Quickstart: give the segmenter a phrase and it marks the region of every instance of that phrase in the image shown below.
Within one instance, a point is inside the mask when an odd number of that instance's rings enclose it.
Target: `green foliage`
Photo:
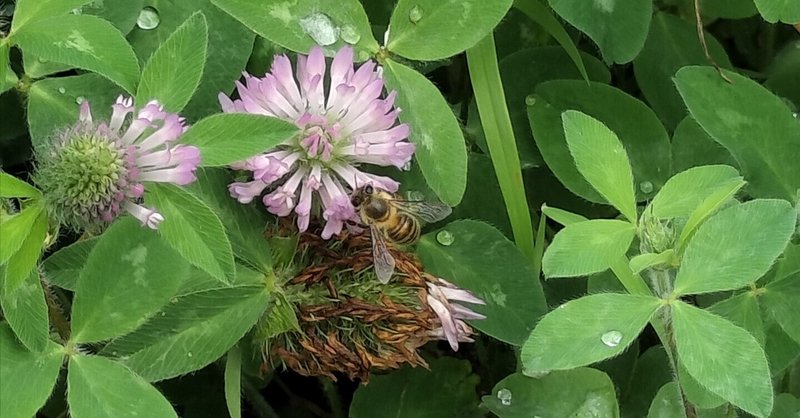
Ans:
[[[13,34],[13,39],[22,49],[40,58],[73,66],[92,71],[107,78],[120,86],[128,92],[134,92],[139,76],[139,67],[133,51],[120,32],[107,21],[91,16],[65,15],[32,21]]]
[[[532,104],[528,103],[528,115],[535,140],[548,166],[565,187],[582,198],[598,203],[607,203],[580,174],[576,168],[565,138],[562,115],[565,110],[577,110],[601,122],[616,134],[625,149],[631,164],[638,197],[640,200],[651,195],[642,191],[648,182],[650,193],[657,191],[670,175],[669,141],[666,131],[653,111],[643,103],[614,87],[594,82],[556,80],[540,84],[536,89]]]
[[[795,0],[616,0],[278,1],[223,0],[21,0],[0,5],[0,115],[0,414],[4,417],[308,417],[517,417],[728,418],[736,416],[783,418],[800,413],[799,211],[800,8]],[[357,112],[386,117],[371,127],[407,123],[417,156],[402,170],[362,163],[359,170],[399,181],[398,199],[440,201],[452,207],[448,220],[422,226],[422,239],[407,246],[388,242],[397,267],[388,286],[375,282],[370,237],[358,233],[361,212],[349,213],[341,234],[322,241],[321,227],[349,211],[345,198],[355,179],[343,178],[332,207],[329,170],[301,180],[296,192],[281,187],[299,166],[262,156],[268,151],[306,147],[312,131],[305,117],[322,117],[337,159],[394,147],[348,118]],[[48,147],[76,127],[81,103],[90,101],[94,120],[102,131],[118,95],[135,96],[137,110],[122,123],[125,130],[153,117],[154,108],[139,112],[150,99],[186,119],[181,138],[125,155],[131,184],[110,176],[99,187],[124,193],[119,218],[90,232],[67,229],[47,188],[32,185]],[[288,55],[305,104],[293,97],[270,115],[247,113],[291,93],[283,77],[264,76],[277,54]],[[325,357],[370,379],[369,385],[327,381]],[[318,45],[324,50],[326,71],[310,78],[300,56]],[[330,59],[346,45],[355,49],[354,73]],[[460,290],[426,287],[424,279],[443,278],[485,302],[480,305]],[[164,217],[144,226],[132,217],[137,204]],[[197,147],[202,163],[179,162],[178,144]],[[243,100],[245,113],[222,113],[219,97]],[[455,321],[459,353],[451,353],[442,333],[453,335],[448,316]],[[379,77],[363,87],[365,62],[373,61]],[[154,146],[166,132],[155,126],[141,133]],[[253,94],[234,91],[237,82],[255,86],[249,76],[261,79]],[[309,228],[299,235],[296,213],[310,212]],[[286,197],[285,207],[265,206],[264,195]],[[187,179],[197,177],[181,188],[166,180],[172,176]],[[466,307],[487,317],[465,321]],[[299,164],[328,158],[311,152]],[[230,169],[245,160],[248,170]]]
[[[56,135],[62,132],[74,123],[79,112],[78,104],[87,99],[95,110],[101,111],[104,117],[108,116],[108,110],[122,90],[111,82],[95,74],[85,74],[77,76],[44,79],[36,82],[30,87],[27,111],[27,121],[30,127],[31,142],[34,148],[41,151],[41,147],[55,140]]]
[[[128,218],[116,223],[102,236],[90,253],[76,285],[72,322],[72,340],[76,342],[90,342],[101,341],[125,334],[136,328],[157,312],[171,297],[180,285],[188,270],[188,265],[153,232],[141,228],[135,220]]]
[[[545,277],[570,277],[596,273],[606,270],[617,260],[627,252],[635,235],[635,226],[627,222],[615,220],[590,220],[569,225],[558,233],[548,248],[544,256],[542,266]],[[576,260],[574,254],[581,254],[581,258]]]
[[[479,0],[448,1],[428,0],[400,0],[395,7],[391,17],[387,47],[389,51],[410,59],[430,61],[449,57],[475,45],[495,27],[511,6],[512,0],[500,0],[488,2]]]
[[[150,7],[158,13],[158,26],[151,29],[143,29],[137,26],[127,36],[141,64],[150,58],[154,52],[182,23],[199,10],[204,14],[208,25],[208,38],[207,55],[199,86],[182,113],[191,120],[198,120],[203,117],[219,112],[218,94],[222,91],[228,94],[234,87],[234,80],[240,76],[253,49],[254,34],[238,21],[215,6],[208,0],[182,0],[165,2],[157,0],[144,0],[144,7]],[[184,70],[197,70],[184,68]]]
[[[398,104],[405,110],[400,116],[401,121],[415,127],[412,131],[410,138],[416,145],[416,158],[429,186],[444,203],[454,206],[460,202],[466,187],[467,156],[458,122],[444,99],[433,84],[419,73],[400,63],[389,60],[385,63],[385,74],[387,86],[398,91]]]
[[[653,400],[646,418],[685,418],[686,414],[682,401],[682,396],[678,382],[669,382],[660,388]]]
[[[792,24],[800,22],[800,4],[797,3],[790,0],[776,0],[772,1],[768,0],[754,0],[760,14],[767,21],[773,23],[779,21]]]
[[[789,203],[782,200],[756,200],[731,207],[712,217],[701,226],[688,245],[675,281],[675,294],[693,294],[735,289],[754,282],[765,273],[777,257],[782,253],[795,229],[797,215]]]
[[[296,133],[297,129],[294,125],[272,117],[257,115],[231,113],[233,114],[217,114],[204,119],[191,127],[182,138],[184,142],[198,147],[202,153],[201,166],[212,167],[224,166],[272,148],[288,139]]]
[[[225,378],[225,394],[228,410],[231,418],[241,418],[241,382],[242,360],[242,350],[235,346],[228,351],[226,358],[224,380]]]
[[[583,79],[589,80],[590,78],[585,65],[585,57],[583,57],[561,22],[555,17],[551,10],[538,0],[519,0],[514,3],[514,7],[521,11],[532,20],[538,24],[544,29],[558,42],[565,52],[573,62]]]
[[[649,297],[609,293],[588,296],[565,303],[544,316],[523,346],[521,356],[525,374],[534,375],[553,370],[565,370],[587,365],[618,355],[636,338],[652,316],[662,304],[657,298]]]
[[[41,192],[31,185],[4,172],[0,172],[0,198],[36,198],[41,197]]]
[[[495,171],[506,205],[516,244],[531,261],[535,264],[533,230],[521,176],[519,174],[521,167],[508,110],[505,104],[505,99],[498,66],[494,37],[490,34],[467,51],[467,56],[475,98]]]
[[[568,0],[548,0],[551,6],[560,16],[594,40],[600,49],[606,62],[623,64],[632,61],[642,49],[646,40],[652,12],[652,3],[648,0],[633,0],[623,5],[614,1],[599,1],[589,4],[572,2]]]
[[[184,108],[199,85],[207,53],[208,28],[205,17],[201,11],[194,14],[181,25],[153,54],[148,60],[142,71],[141,79],[136,94],[138,103],[145,103],[156,98],[168,111],[179,112]]]
[[[7,292],[13,292],[23,283],[35,267],[42,250],[47,232],[49,222],[45,213],[39,204],[29,207],[18,214],[11,217],[0,225],[3,231],[5,245],[0,246],[0,259],[6,260],[3,281],[3,290]],[[29,219],[34,219],[31,224]]]
[[[636,205],[633,188],[633,178],[630,167],[630,163],[624,149],[615,134],[600,122],[585,114],[575,111],[567,111],[562,114],[562,121],[567,144],[575,162],[576,167],[581,174],[603,198],[620,211],[631,223],[637,218],[636,211]]]
[[[252,205],[245,206],[230,198],[226,186],[232,182],[231,176],[221,169],[200,169],[198,173],[198,181],[191,186],[190,190],[212,209],[222,221],[229,239],[235,256],[262,273],[269,273],[272,267],[271,250],[263,235],[267,218]]]
[[[165,219],[163,223],[159,228],[159,234],[190,263],[202,269],[222,282],[231,282],[235,273],[233,255],[230,242],[224,230],[223,224],[211,208],[190,192],[168,184],[152,187],[146,197],[147,201],[153,202],[154,206],[159,208]]]
[[[70,11],[90,2],[89,0],[21,0],[17,2],[13,21],[11,27],[12,31],[16,31],[29,22],[67,14]]]
[[[691,168],[681,172],[670,178],[649,204],[649,214],[657,218],[663,219],[687,217],[699,206],[708,195],[713,193],[717,190],[730,184],[738,184],[743,180],[735,168],[723,165],[714,165]]]
[[[542,157],[532,136],[526,110],[525,101],[528,95],[535,91],[536,86],[542,82],[560,79],[579,79],[583,76],[579,70],[569,65],[570,56],[561,48],[554,45],[529,49],[522,49],[500,59],[499,70],[514,135],[522,167],[527,168],[542,165]],[[608,70],[600,60],[586,53],[581,53],[580,56],[587,72],[587,77],[591,80],[603,83],[609,83],[611,77]],[[488,153],[482,129],[475,133],[477,145]],[[470,109],[470,121],[476,121],[474,104]],[[532,4],[537,2],[525,2]]]
[[[63,348],[52,342],[48,342],[46,349],[38,353],[29,351],[17,341],[10,328],[4,324],[0,324],[0,352],[2,356],[0,363],[0,416],[11,418],[27,418],[34,415],[42,407],[49,396],[55,385],[63,359]]]
[[[100,238],[92,238],[76,242],[57,251],[46,258],[43,263],[44,275],[43,279],[48,283],[53,284],[64,289],[74,291],[76,287],[80,273],[92,249],[97,243]]]
[[[372,36],[367,17],[361,5],[357,0],[346,0],[337,2],[335,7],[328,7],[323,12],[319,10],[317,3],[311,0],[303,0],[292,3],[277,3],[255,2],[244,0],[211,0],[214,4],[240,21],[254,32],[287,49],[306,54],[315,43],[328,47],[328,51],[334,51],[346,44],[356,44],[357,48],[369,52],[376,52],[379,46]]]
[[[573,370],[555,371],[539,378],[531,378],[519,373],[510,375],[496,384],[491,394],[483,397],[482,404],[500,418],[521,418],[535,416],[581,417],[586,416],[619,417],[619,408],[617,403],[614,385],[607,375],[600,371],[589,368],[578,368]]]
[[[122,417],[139,417],[144,416],[156,418],[178,417],[167,399],[154,387],[122,365],[111,360],[98,356],[80,355],[70,356],[68,370],[68,399],[71,415],[77,418]]]
[[[691,114],[714,139],[728,149],[738,161],[749,185],[748,192],[755,197],[773,197],[793,200],[800,185],[800,165],[794,163],[795,157],[800,154],[800,144],[792,138],[800,137],[800,126],[785,103],[755,82],[743,76],[728,72],[726,76],[733,80],[733,84],[725,82],[712,67],[683,67],[676,75],[676,84]]]
[[[796,308],[796,297],[800,291],[800,275],[794,273],[794,275],[781,280],[770,283],[762,289],[764,293],[760,295],[763,303],[767,308],[770,314],[783,330],[788,335],[797,342],[800,343],[800,316]]]
[[[772,408],[773,398],[769,370],[764,352],[755,339],[743,329],[717,316],[682,302],[677,302],[671,305],[673,322],[678,357],[689,373],[700,385],[751,414],[761,417],[768,416]]]
[[[427,271],[472,291],[477,296],[487,302],[487,306],[471,305],[472,309],[487,316],[485,320],[471,321],[472,325],[483,332],[505,342],[518,346],[522,344],[533,327],[534,321],[546,312],[546,304],[540,284],[535,279],[528,261],[513,244],[498,231],[485,223],[468,220],[461,220],[446,225],[443,229],[425,234],[418,245],[417,251]],[[453,241],[443,246],[438,235],[448,231]],[[493,280],[485,279],[493,276]]]
[[[48,313],[42,286],[38,272],[32,271],[29,276],[19,287],[12,291],[6,290],[0,290],[0,303],[2,307],[3,315],[19,340],[32,352],[42,352],[49,348],[49,330]]]
[[[661,12],[654,15],[647,40],[641,52],[634,61],[634,70],[638,84],[650,104],[669,129],[673,130],[686,115],[686,108],[671,79],[680,68],[690,65],[702,65],[707,62],[702,46],[697,40],[697,30],[694,24],[673,15]],[[731,70],[732,66],[723,48],[711,34],[706,33],[705,37],[710,54],[721,67]]]
[[[137,330],[113,341],[104,349],[104,354],[120,358],[120,362],[141,376],[151,381],[157,381],[181,375],[202,368],[220,357],[240,339],[253,325],[264,311],[268,301],[263,287],[244,284],[227,287],[219,287],[182,294],[173,298]]]
[[[478,416],[476,412],[478,401],[474,391],[479,379],[472,372],[468,362],[451,358],[441,358],[430,362],[430,371],[423,368],[405,368],[388,375],[371,377],[369,385],[360,387],[355,393],[349,416],[353,418],[371,418],[398,417],[433,418],[445,416]]]

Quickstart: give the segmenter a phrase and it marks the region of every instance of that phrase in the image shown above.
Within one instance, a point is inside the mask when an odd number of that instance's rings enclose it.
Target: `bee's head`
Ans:
[[[359,208],[363,204],[365,200],[371,196],[374,191],[373,187],[371,185],[367,185],[361,187],[354,190],[351,196],[351,203],[355,208]]]

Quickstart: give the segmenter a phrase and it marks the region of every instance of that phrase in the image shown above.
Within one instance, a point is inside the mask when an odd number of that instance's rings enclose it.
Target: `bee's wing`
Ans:
[[[370,225],[370,229],[372,241],[373,261],[377,277],[382,284],[388,283],[394,273],[395,265],[395,260],[388,250],[383,234],[375,225]]]
[[[392,202],[396,207],[405,212],[409,213],[425,223],[432,223],[437,222],[449,216],[452,212],[452,208],[444,203],[423,201],[410,201],[395,199]]]

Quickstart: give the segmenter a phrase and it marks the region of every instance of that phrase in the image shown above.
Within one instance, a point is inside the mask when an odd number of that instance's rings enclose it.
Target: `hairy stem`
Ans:
[[[50,323],[53,325],[62,341],[60,343],[65,343],[69,340],[70,334],[70,324],[66,317],[62,308],[62,304],[57,300],[53,289],[45,283],[43,281],[44,292],[46,303],[48,308]]]
[[[245,398],[260,418],[279,418],[279,416],[264,398],[256,387],[247,379],[242,379],[242,388]]]
[[[330,407],[334,418],[345,418],[344,411],[340,396],[338,391],[336,387],[330,379],[324,378],[320,378],[321,384],[328,401]]]

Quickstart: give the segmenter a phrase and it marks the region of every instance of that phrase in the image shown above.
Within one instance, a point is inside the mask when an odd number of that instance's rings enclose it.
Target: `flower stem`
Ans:
[[[344,411],[340,396],[338,392],[336,387],[330,379],[324,378],[320,378],[321,383],[326,396],[334,418],[345,418],[343,411]]]
[[[245,397],[256,413],[261,418],[279,418],[279,416],[264,398],[256,387],[247,379],[242,379],[242,389]]]
[[[519,156],[501,81],[493,33],[489,34],[466,52],[469,72],[482,125],[495,171],[506,206],[516,245],[529,260],[532,265],[536,265],[536,253],[534,243],[534,232],[523,182]]]
[[[70,324],[62,310],[60,302],[57,301],[53,290],[46,283],[42,283],[44,290],[45,300],[48,307],[50,322],[52,323],[63,343],[69,342],[70,332]]]

